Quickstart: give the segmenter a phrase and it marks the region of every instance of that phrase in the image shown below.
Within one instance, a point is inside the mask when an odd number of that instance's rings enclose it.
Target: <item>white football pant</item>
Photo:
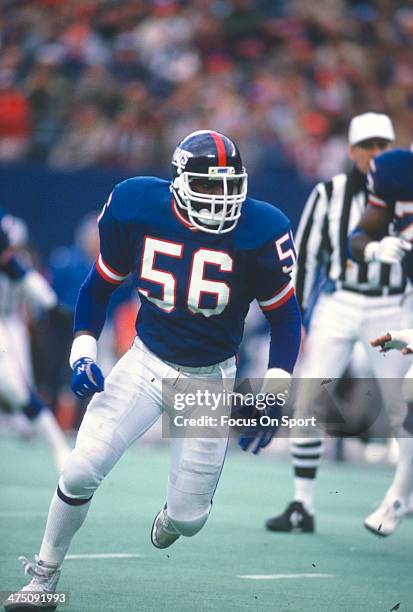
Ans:
[[[220,381],[220,385],[231,391],[236,373],[235,357],[213,366],[190,368],[165,363],[150,351],[137,337],[131,348],[116,364],[105,381],[105,391],[95,395],[89,404],[78,434],[76,445],[66,463],[59,485],[60,489],[69,498],[88,499],[129,446],[146,432],[160,417],[164,411],[170,412],[167,397],[162,397],[162,381],[167,379],[172,388],[179,380],[179,390],[185,389],[185,380],[190,388],[191,379],[204,379],[206,385]],[[166,499],[168,515],[181,535],[194,535],[204,524],[210,511],[212,498],[217,485],[225,458],[228,439],[226,434],[224,437],[183,437],[170,439],[171,459]]]

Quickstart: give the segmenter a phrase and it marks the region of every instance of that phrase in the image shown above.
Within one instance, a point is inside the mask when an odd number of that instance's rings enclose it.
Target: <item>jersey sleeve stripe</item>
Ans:
[[[128,275],[122,275],[117,272],[110,267],[102,258],[100,253],[96,261],[96,267],[99,274],[107,281],[114,284],[120,284],[126,279]]]
[[[260,306],[263,311],[272,310],[278,308],[294,295],[294,288],[293,283],[294,282],[290,281],[276,293],[273,297],[268,300],[258,302]]]
[[[291,288],[283,298],[276,302],[272,305],[266,307],[262,307],[260,308],[264,311],[268,311],[277,309],[290,299],[294,294],[295,293],[294,288]]]
[[[386,206],[386,202],[380,198],[370,193],[369,192],[368,199],[368,204],[371,205],[380,207],[385,208]]]

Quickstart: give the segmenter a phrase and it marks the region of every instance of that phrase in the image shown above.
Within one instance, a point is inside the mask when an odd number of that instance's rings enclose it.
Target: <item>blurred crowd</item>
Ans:
[[[63,169],[96,166],[129,168],[133,171],[169,163],[171,151],[182,136],[193,130],[210,127],[228,134],[239,143],[249,169],[295,164],[305,177],[326,178],[338,170],[346,155],[345,134],[350,117],[366,110],[386,112],[394,119],[399,145],[408,145],[413,137],[413,3],[405,0],[200,0],[3,0],[0,10],[0,161],[34,159]]]

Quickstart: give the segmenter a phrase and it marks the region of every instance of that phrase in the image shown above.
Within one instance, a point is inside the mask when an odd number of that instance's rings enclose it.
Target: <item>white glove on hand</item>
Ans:
[[[385,352],[389,350],[394,349],[401,351],[404,354],[409,354],[413,353],[413,329],[404,329],[402,330],[390,331],[386,334],[371,341],[372,346],[376,347],[381,346],[381,352]]]
[[[364,258],[365,262],[370,262],[375,261],[390,264],[400,263],[403,259],[408,251],[412,250],[412,243],[400,237],[386,236],[380,241],[372,241],[367,244],[364,250]]]

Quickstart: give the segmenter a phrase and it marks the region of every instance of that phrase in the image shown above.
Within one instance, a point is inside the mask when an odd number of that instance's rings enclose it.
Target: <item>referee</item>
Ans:
[[[384,405],[395,405],[390,382],[382,380],[403,378],[407,366],[400,354],[391,354],[386,359],[371,350],[369,341],[381,333],[390,322],[400,321],[401,299],[406,287],[406,278],[401,265],[397,263],[391,265],[377,261],[357,263],[347,258],[347,237],[357,224],[366,206],[367,198],[367,177],[370,161],[377,154],[390,148],[395,138],[393,126],[389,117],[383,114],[367,113],[354,117],[350,123],[348,137],[349,145],[348,152],[353,164],[350,172],[336,175],[330,181],[318,183],[310,194],[302,215],[297,234],[298,257],[295,272],[296,294],[305,320],[312,309],[310,325],[304,350],[295,373],[301,379],[315,379],[312,393],[310,384],[298,383],[294,417],[307,417],[317,414],[316,390],[320,388],[318,379],[340,379],[349,363],[355,345],[359,340],[369,351],[369,363],[379,386]],[[312,432],[296,431],[291,441],[291,452],[294,471],[294,498],[283,513],[267,520],[266,527],[272,531],[313,532],[315,528],[314,515],[315,480],[322,452],[322,440],[320,430]],[[321,272],[324,281],[321,291],[313,310],[311,306]],[[401,413],[404,407],[400,404],[396,406],[396,412]]]

